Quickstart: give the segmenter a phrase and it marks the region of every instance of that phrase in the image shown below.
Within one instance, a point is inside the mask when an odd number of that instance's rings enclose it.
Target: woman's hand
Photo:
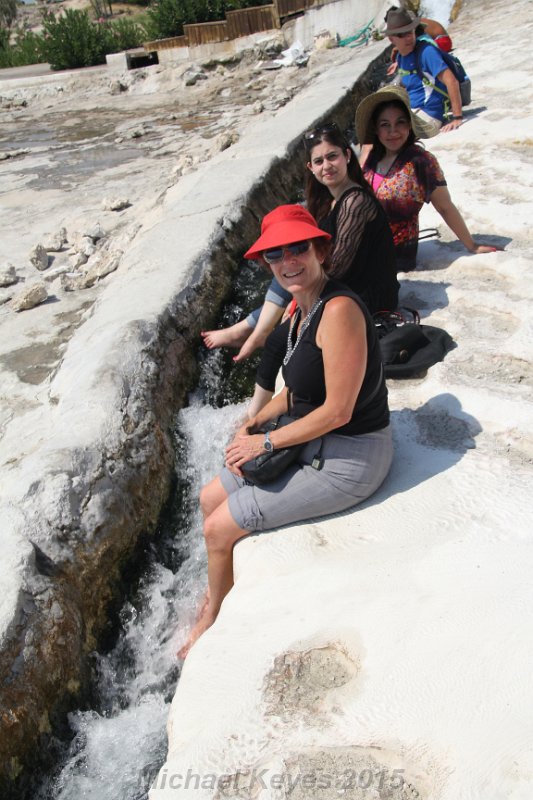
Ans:
[[[265,438],[264,434],[248,434],[239,432],[225,450],[225,466],[233,473],[242,477],[242,473],[240,467],[245,463],[257,457],[265,452],[263,444]]]

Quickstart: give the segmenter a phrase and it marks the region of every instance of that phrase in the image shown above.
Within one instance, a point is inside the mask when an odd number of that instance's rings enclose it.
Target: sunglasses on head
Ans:
[[[273,248],[263,251],[263,259],[269,264],[275,264],[282,261],[285,253],[294,256],[300,255],[308,251],[311,244],[309,240],[302,241],[275,248]]]
[[[315,139],[320,139],[324,135],[331,134],[342,135],[336,123],[332,122],[308,131],[304,133],[304,142],[308,148]]]

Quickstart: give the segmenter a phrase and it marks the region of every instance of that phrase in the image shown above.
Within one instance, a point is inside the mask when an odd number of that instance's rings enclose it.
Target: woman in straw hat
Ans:
[[[452,231],[470,252],[476,254],[492,252],[499,248],[475,243],[462,216],[450,197],[442,170],[435,156],[421,147],[416,140],[434,135],[421,117],[412,113],[407,92],[401,86],[389,85],[368,96],[359,104],[356,114],[356,129],[359,143],[372,146],[363,168],[364,174],[385,211],[392,231],[396,253],[396,263],[399,271],[408,271],[416,268],[419,228],[419,215],[424,203],[431,203]]]
[[[307,206],[322,228],[331,234],[333,240],[332,265],[334,276],[340,279],[361,297],[371,312],[397,308],[399,286],[396,276],[394,247],[385,215],[365,179],[356,157],[346,137],[335,123],[327,123],[304,134],[304,143],[307,170],[305,191]],[[269,287],[263,307],[254,311],[245,319],[228,328],[202,333],[206,347],[237,346],[241,348],[234,360],[238,361],[248,357],[258,347],[263,345],[291,298],[274,280]],[[272,385],[279,367],[280,362],[273,372]]]
[[[298,307],[292,318],[282,323],[286,347],[283,368],[285,388],[239,431],[225,451],[225,466],[221,473],[202,490],[200,499],[208,558],[208,595],[200,617],[180,655],[185,655],[193,642],[216,620],[222,601],[233,585],[232,546],[247,534],[345,510],[361,502],[375,492],[388,473],[392,458],[392,444],[387,396],[378,341],[372,318],[360,298],[343,284],[330,278],[330,235],[319,228],[311,214],[300,205],[280,206],[265,216],[259,238],[246,254],[247,258],[261,260],[285,290],[295,298]],[[266,452],[305,443],[296,461],[264,488],[249,483],[243,478],[242,465]],[[253,433],[270,421],[288,412],[295,420],[269,434]]]

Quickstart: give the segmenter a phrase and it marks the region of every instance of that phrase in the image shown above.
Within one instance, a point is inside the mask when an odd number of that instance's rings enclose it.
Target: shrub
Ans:
[[[103,26],[92,24],[87,11],[67,9],[60,15],[56,16],[50,11],[43,12],[43,44],[42,48],[44,60],[49,62],[54,70],[96,65],[105,62],[106,34]]]
[[[11,43],[9,43],[9,36],[4,40],[0,30],[0,67],[15,67],[38,63],[43,60],[41,51],[42,47],[42,41],[41,37],[31,31],[20,29],[16,29]]]
[[[172,37],[183,34],[183,24],[221,20],[225,19],[225,11],[270,3],[272,0],[156,0],[147,11],[149,18],[147,25],[147,32],[152,39]]]
[[[0,0],[0,26],[3,28],[10,28],[17,16],[17,0]]]
[[[111,22],[102,24],[106,29],[105,48],[105,53],[116,52],[138,47],[147,39],[146,32],[143,27],[130,18],[121,18]]]

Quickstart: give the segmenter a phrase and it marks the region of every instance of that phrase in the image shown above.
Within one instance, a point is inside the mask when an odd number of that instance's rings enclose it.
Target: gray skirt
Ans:
[[[372,495],[379,487],[390,469],[393,453],[391,425],[384,429],[364,435],[350,436],[327,434],[322,438],[322,448],[323,468],[317,471],[310,465],[320,449],[321,439],[316,439],[306,444],[297,462],[290,467],[275,481],[262,487],[251,485],[225,468],[219,476],[228,496],[229,510],[235,522],[241,529],[251,532],[263,531],[300,521],[343,511],[360,503]]]

